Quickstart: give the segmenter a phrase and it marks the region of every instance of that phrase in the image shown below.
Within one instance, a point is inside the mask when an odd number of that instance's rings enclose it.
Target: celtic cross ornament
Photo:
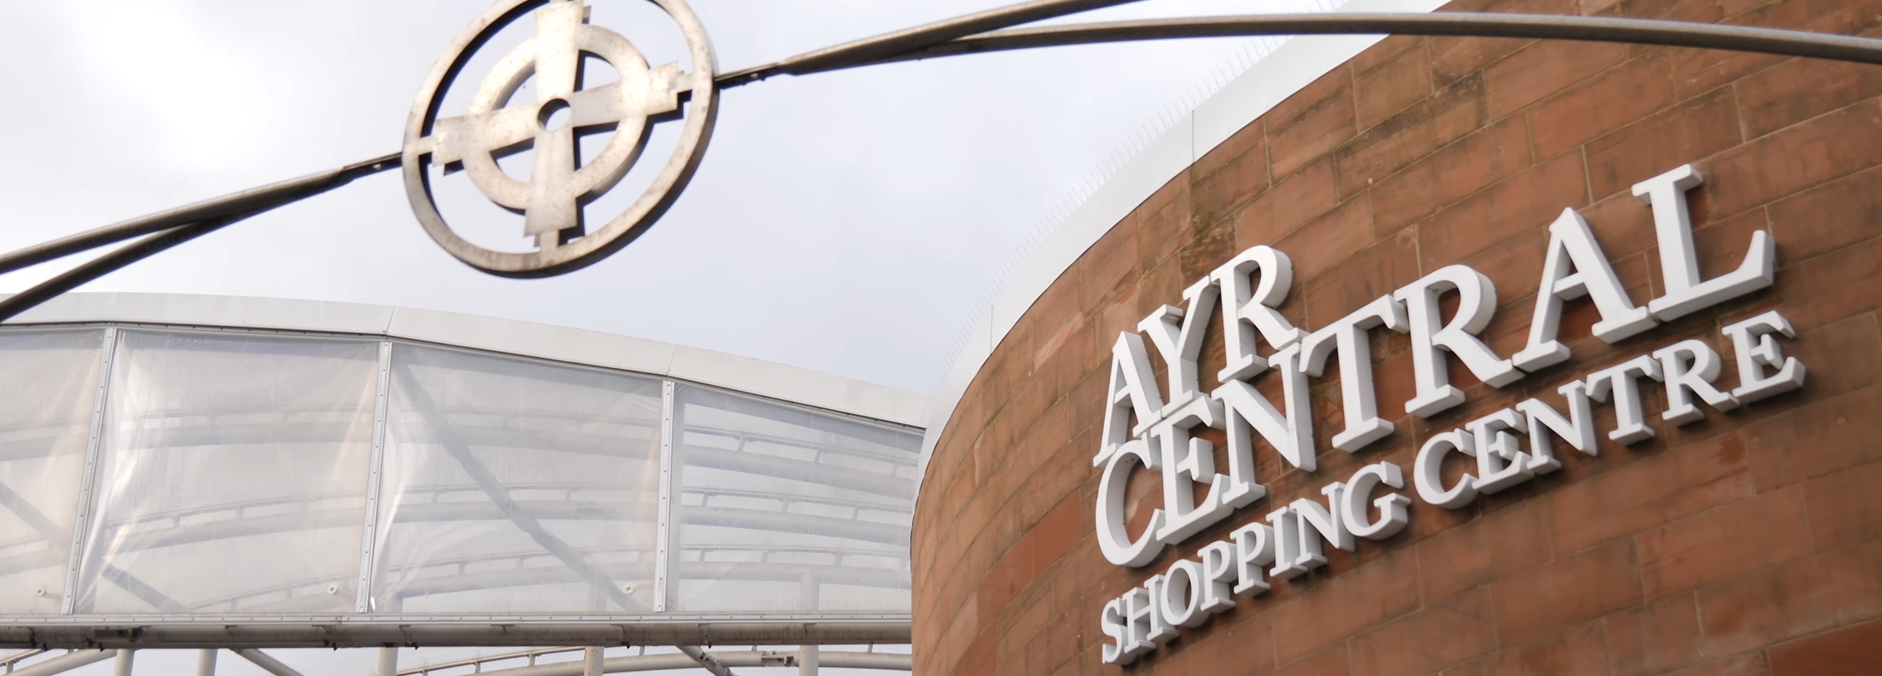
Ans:
[[[592,24],[585,0],[501,0],[465,29],[430,73],[408,120],[403,148],[403,169],[408,197],[421,224],[436,242],[466,264],[497,275],[527,277],[561,274],[596,262],[630,242],[663,214],[693,175],[707,146],[716,113],[715,64],[710,45],[696,18],[681,0],[649,0],[675,22],[686,39],[692,68],[684,72],[676,62],[654,66],[621,34]],[[449,227],[435,205],[430,166],[442,166],[447,173],[462,169],[481,193],[500,207],[523,215],[522,233],[536,245],[533,252],[500,252],[474,245]],[[654,124],[675,121],[683,125],[679,143],[647,190],[622,213],[596,228],[585,223],[583,207],[613,189],[641,158]],[[503,28],[526,18],[534,21],[534,34],[502,58],[483,79],[462,116],[439,117],[445,95],[478,49]],[[619,81],[587,89],[582,81],[584,59],[603,60],[619,74]],[[534,152],[530,180],[522,181],[503,173],[498,158],[526,150]],[[613,136],[594,158],[581,163],[579,138],[611,130]],[[527,83],[534,82],[534,100],[518,100],[516,94]]]

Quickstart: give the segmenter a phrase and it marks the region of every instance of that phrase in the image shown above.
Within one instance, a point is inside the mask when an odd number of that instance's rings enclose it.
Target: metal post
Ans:
[[[398,649],[394,647],[383,647],[380,652],[378,670],[378,676],[397,676],[398,670]]]
[[[674,524],[673,514],[674,456],[674,425],[676,386],[672,380],[663,381],[662,421],[660,429],[659,470],[659,498],[657,512],[657,540],[655,566],[655,612],[667,612],[669,599],[676,591],[670,583]]]
[[[113,672],[114,676],[132,676],[134,661],[134,649],[118,649],[116,653]]]
[[[598,647],[590,647],[584,649],[584,676],[603,676],[604,672],[603,661],[603,649]]]
[[[359,569],[357,581],[355,612],[362,614],[372,611],[371,602],[372,576],[377,538],[377,522],[384,464],[384,450],[388,424],[388,397],[390,378],[390,363],[393,345],[390,341],[380,342],[376,390],[375,413],[362,537]]]
[[[46,650],[42,648],[33,648],[7,656],[4,659],[0,659],[0,664],[4,664],[4,672],[10,674],[21,661],[44,653]]]
[[[204,649],[199,652],[199,658],[197,672],[197,676],[214,676],[216,669],[218,654],[218,650],[214,649]]]
[[[805,645],[800,647],[800,651],[798,663],[799,669],[799,676],[817,676],[819,669],[819,645]]]
[[[68,558],[65,587],[61,604],[61,613],[70,615],[75,611],[82,552],[92,513],[97,468],[101,452],[104,422],[112,369],[120,330],[111,326],[105,329],[99,371],[94,394],[94,409],[91,415],[88,439],[80,482],[79,499]]]

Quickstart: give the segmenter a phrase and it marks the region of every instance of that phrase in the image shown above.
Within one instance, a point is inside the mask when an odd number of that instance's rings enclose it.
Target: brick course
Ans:
[[[1882,68],[1714,51],[1496,39],[1392,37],[1293,96],[1172,180],[1091,247],[1018,322],[974,380],[946,425],[924,478],[914,526],[914,654],[918,674],[1340,674],[1386,676],[1433,674],[1882,674],[1882,505],[1882,316]],[[1093,539],[1097,473],[1093,467],[1111,342],[1227,258],[1255,244],[1275,245],[1295,261],[1295,285],[1281,311],[1299,326],[1315,329],[1445,264],[1468,264],[1495,280],[1500,308],[1483,337],[1505,357],[1524,343],[1549,222],[1565,207],[1583,213],[1637,305],[1663,291],[1651,217],[1629,186],[1686,162],[1708,179],[1691,197],[1698,249],[1708,276],[1737,266],[1752,230],[1766,229],[1779,243],[1777,285],[1608,346],[1588,335],[1596,316],[1586,301],[1570,302],[1561,326],[1574,359],[1497,390],[1451,365],[1467,404],[1424,421],[1403,414],[1412,372],[1404,336],[1374,332],[1372,353],[1381,413],[1398,431],[1354,455],[1331,450],[1329,437],[1342,427],[1337,367],[1311,384],[1320,471],[1299,472],[1260,446],[1256,471],[1270,495],[1136,570],[1107,564]],[[1390,539],[1328,554],[1329,565],[1249,599],[1123,669],[1099,664],[1101,605],[1204,544],[1365,464],[1387,460],[1406,468],[1426,437],[1528,396],[1559,404],[1556,385],[1688,336],[1706,340],[1727,357],[1725,383],[1736,373],[1720,325],[1778,308],[1800,331],[1783,349],[1811,367],[1805,388],[1679,428],[1661,421],[1662,389],[1642,387],[1655,439],[1625,447],[1600,437],[1598,458],[1558,450],[1564,469],[1452,512],[1414,501],[1410,528]],[[1858,34],[1882,31],[1882,0],[1459,0],[1450,9],[1665,18]],[[1153,475],[1139,471],[1128,492],[1138,529],[1162,496]],[[1201,384],[1211,388],[1222,359],[1217,317],[1205,340]],[[1596,404],[1597,429],[1613,429],[1612,406]],[[1256,389],[1276,397],[1273,378],[1257,378]]]

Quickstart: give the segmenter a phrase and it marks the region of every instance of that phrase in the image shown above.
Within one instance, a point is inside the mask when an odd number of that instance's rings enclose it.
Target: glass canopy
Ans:
[[[293,619],[307,617],[442,621],[504,618],[611,619],[653,616],[802,619],[907,615],[909,608],[909,537],[921,431],[673,379],[368,336],[128,326],[0,330],[0,595],[0,616],[41,621],[57,618]]]

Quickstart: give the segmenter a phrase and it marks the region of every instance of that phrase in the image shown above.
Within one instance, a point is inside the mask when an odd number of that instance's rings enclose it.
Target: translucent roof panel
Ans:
[[[67,329],[0,329],[0,486],[0,624],[43,622],[106,624],[129,618],[191,622],[395,621],[400,623],[612,621],[669,618],[820,620],[902,618],[909,612],[909,539],[921,430],[673,378],[374,335],[107,324]]]
[[[381,524],[372,603],[379,612],[428,614],[584,613],[641,614],[654,609],[662,381],[626,375],[434,348],[401,346],[392,353]]]
[[[748,609],[790,613],[830,611],[904,613],[909,611],[909,541],[920,439],[914,431],[841,419],[737,395],[696,387],[680,387],[675,417],[678,463],[683,468],[678,505],[679,533],[677,606],[685,611],[720,612]]]
[[[160,613],[344,613],[353,610],[373,429],[378,346],[375,342],[252,335],[154,332],[120,331],[110,377],[96,481],[96,501],[81,559],[76,611],[81,614]]]
[[[96,330],[0,334],[0,373],[6,374],[6,387],[0,387],[0,512],[0,615],[47,615],[59,613],[65,589],[83,460],[91,425],[103,331]]]

